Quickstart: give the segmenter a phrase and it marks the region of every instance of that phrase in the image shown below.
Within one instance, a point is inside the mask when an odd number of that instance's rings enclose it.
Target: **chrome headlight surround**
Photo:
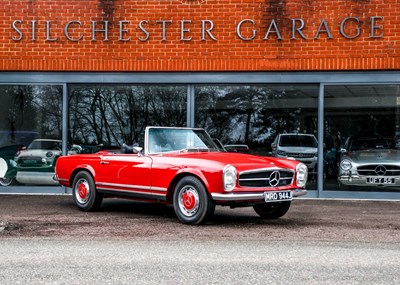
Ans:
[[[237,171],[235,167],[229,164],[225,166],[223,170],[223,186],[225,191],[231,191],[235,188],[237,179]]]
[[[303,187],[306,185],[308,176],[308,168],[305,164],[301,163],[299,163],[296,167],[296,182],[297,186],[302,187]]]
[[[352,161],[348,159],[343,159],[340,163],[340,168],[345,171],[349,171],[352,167]]]

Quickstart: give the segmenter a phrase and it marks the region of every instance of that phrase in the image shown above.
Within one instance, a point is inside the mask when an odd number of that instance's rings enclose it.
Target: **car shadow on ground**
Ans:
[[[217,206],[213,216],[206,221],[205,225],[254,225],[289,226],[306,226],[313,223],[296,218],[289,218],[285,216],[278,219],[263,219],[256,214],[252,207],[236,208],[232,209],[228,207]],[[118,199],[108,199],[103,201],[102,205],[98,212],[103,213],[111,213],[118,216],[123,216],[126,218],[138,218],[138,216],[144,219],[147,217],[153,219],[165,219],[165,221],[174,222],[178,222],[172,205],[167,205],[148,202],[142,202]],[[75,207],[72,202],[71,205]]]

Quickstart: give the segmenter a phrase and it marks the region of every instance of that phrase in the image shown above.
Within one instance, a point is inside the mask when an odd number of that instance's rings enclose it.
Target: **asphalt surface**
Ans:
[[[217,207],[214,217],[203,226],[190,226],[179,223],[174,214],[173,207],[125,200],[105,200],[100,211],[92,213],[81,212],[74,206],[71,195],[0,195],[0,284],[400,284],[400,202],[392,201],[311,200],[299,199],[294,201],[287,215],[277,220],[268,221],[260,219],[250,207],[233,209]]]

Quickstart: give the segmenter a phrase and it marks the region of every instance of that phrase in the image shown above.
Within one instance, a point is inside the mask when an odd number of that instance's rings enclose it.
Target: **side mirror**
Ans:
[[[272,150],[273,149],[277,148],[276,147],[276,143],[271,143]]]
[[[141,153],[143,149],[142,147],[134,146],[133,148],[133,152],[136,153]]]

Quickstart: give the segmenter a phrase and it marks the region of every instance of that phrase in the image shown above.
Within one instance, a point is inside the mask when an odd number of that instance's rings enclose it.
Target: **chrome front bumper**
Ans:
[[[212,193],[211,195],[213,199],[213,200],[220,201],[241,201],[260,200],[264,200],[264,193],[269,191],[264,191],[266,192],[256,193]],[[291,190],[292,192],[293,197],[297,197],[302,196],[307,194],[307,190],[305,189],[294,189],[296,190]]]
[[[20,183],[22,184],[35,185],[57,185],[59,184],[57,180],[54,180],[54,173],[48,172],[36,172],[22,171],[18,171],[16,176],[16,180]]]
[[[396,176],[385,177],[389,179],[394,179],[395,182],[391,184],[383,184],[375,183],[377,184],[367,183],[367,177],[365,176],[353,175],[351,176],[347,175],[343,175],[338,177],[338,181],[342,184],[348,186],[364,186],[375,187],[379,186],[392,187],[399,187],[400,185],[400,177]]]

